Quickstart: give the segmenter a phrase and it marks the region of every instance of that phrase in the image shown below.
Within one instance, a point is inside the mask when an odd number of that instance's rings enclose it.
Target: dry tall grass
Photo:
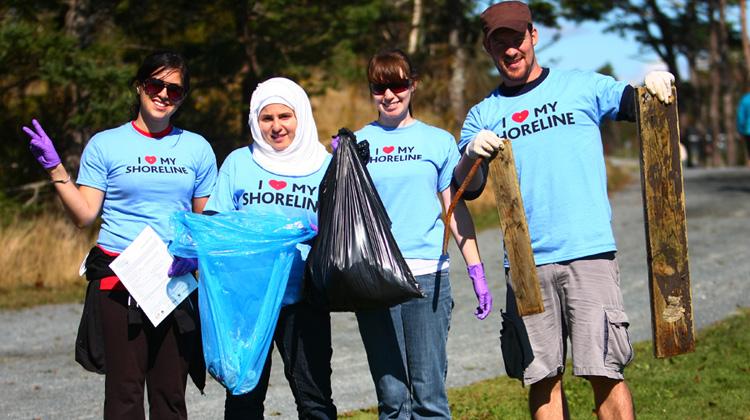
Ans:
[[[96,233],[95,229],[78,230],[61,212],[52,212],[27,220],[20,216],[16,222],[5,228],[0,228],[0,241],[5,247],[4,252],[0,253],[0,266],[3,270],[0,276],[0,294],[16,289],[33,289],[44,290],[68,287],[80,281],[78,269],[82,259],[95,241]],[[312,98],[313,110],[321,140],[328,145],[331,136],[344,126],[355,131],[376,118],[377,113],[370,99],[366,86],[352,86],[330,90],[324,94]],[[478,225],[484,227],[496,224],[497,220],[491,188],[487,188],[480,198],[469,203],[469,207]],[[439,116],[430,113],[427,106],[420,106],[418,96],[415,105],[415,116],[426,123],[442,127]]]
[[[331,136],[336,134],[339,128],[345,127],[355,131],[375,119],[377,115],[371,102],[366,87],[362,90],[353,85],[339,89],[329,89],[322,95],[311,97],[311,103],[320,139],[326,145],[330,144]]]
[[[311,98],[311,102],[320,138],[326,145],[330,143],[331,135],[335,134],[343,126],[355,131],[377,118],[377,112],[370,98],[366,85],[361,86],[349,86],[339,89],[329,89],[325,94]],[[480,226],[486,227],[497,223],[495,214],[489,211],[495,208],[495,201],[492,190],[489,186],[479,198],[468,203],[471,212]],[[419,92],[417,91],[414,107],[415,116],[423,122],[440,127],[446,127],[439,116],[431,112],[427,104],[421,105],[419,101]],[[452,133],[456,138],[459,133]]]
[[[355,131],[377,118],[377,112],[374,105],[371,101],[366,83],[361,85],[351,85],[337,89],[329,89],[322,95],[311,97],[311,103],[320,139],[325,144],[329,144],[331,136],[337,133],[339,128],[345,127]],[[442,128],[446,127],[440,116],[430,111],[429,104],[420,104],[419,90],[415,93],[414,112],[415,117],[424,122]],[[454,137],[459,133],[453,133]]]
[[[95,238],[93,229],[79,229],[69,221],[65,215],[57,212],[43,215],[25,221],[20,215],[16,221],[8,226],[0,229],[0,242],[5,247],[0,256],[0,267],[4,267],[0,276],[0,291],[6,291],[17,288],[28,288],[43,289],[64,287],[79,281],[78,270],[80,263],[94,242]]]
[[[5,228],[0,228],[0,243],[4,244],[5,250],[0,255],[0,267],[4,268],[0,277],[0,292],[20,288],[44,289],[65,287],[80,281],[78,270],[81,261],[95,241],[95,229],[78,230],[63,213],[55,212],[26,220],[19,216],[16,222]],[[313,109],[321,140],[328,145],[331,136],[337,132],[339,128],[344,127],[356,130],[373,120],[377,115],[366,87],[351,86],[346,88],[329,90],[325,94],[312,98]],[[470,204],[473,214],[494,206],[494,199],[490,191]],[[439,117],[419,108],[419,103],[415,104],[417,118],[427,123],[440,126]]]
[[[377,113],[369,95],[366,85],[352,85],[339,89],[329,89],[325,94],[310,98],[320,138],[324,144],[329,145],[331,136],[337,132],[339,128],[344,127],[356,130],[369,123],[377,117]],[[497,226],[499,223],[493,190],[489,183],[480,197],[467,203],[475,224],[479,230]],[[608,188],[611,193],[624,187],[637,173],[637,167],[617,166],[607,162]],[[438,115],[430,111],[429,104],[420,103],[419,90],[415,96],[414,110],[415,116],[423,122],[443,128],[447,126]],[[453,132],[454,137],[458,138],[459,132]]]
[[[24,220],[20,215],[16,222],[4,228],[0,226],[0,241],[5,247],[0,256],[0,306],[14,307],[81,298],[83,287],[77,287],[78,282],[83,282],[78,275],[78,269],[83,257],[94,243],[96,236],[96,228],[78,230],[60,210]],[[331,136],[343,127],[357,130],[377,117],[377,113],[370,99],[366,84],[329,89],[325,94],[313,97],[311,101],[321,141],[328,146]],[[482,196],[468,204],[478,230],[499,225],[492,188],[488,185]],[[430,104],[420,103],[419,91],[414,102],[415,116],[426,123],[441,127],[448,127],[441,120],[440,116],[430,112]],[[616,191],[632,178],[635,170],[608,166],[610,191]]]

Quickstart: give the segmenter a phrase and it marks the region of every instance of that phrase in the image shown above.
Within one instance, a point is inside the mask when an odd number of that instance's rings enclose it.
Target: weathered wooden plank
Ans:
[[[490,163],[490,175],[493,181],[492,185],[497,205],[504,242],[510,265],[510,276],[519,314],[523,316],[544,312],[544,308],[538,279],[521,195],[510,141],[504,139],[504,149]]]
[[[638,129],[641,148],[641,176],[644,212],[654,348],[655,357],[668,357],[694,351],[695,347],[692,301],[689,273],[685,203],[681,163],[679,153],[679,135],[676,93],[674,87],[675,102],[666,106],[644,88],[638,88],[636,97]]]

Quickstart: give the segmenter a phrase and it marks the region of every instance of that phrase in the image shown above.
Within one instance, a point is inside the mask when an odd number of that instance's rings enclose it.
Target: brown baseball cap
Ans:
[[[518,32],[525,32],[532,21],[531,13],[529,7],[524,3],[520,1],[505,1],[495,4],[487,8],[480,16],[480,20],[482,24],[485,40],[497,29],[502,28],[508,28]]]

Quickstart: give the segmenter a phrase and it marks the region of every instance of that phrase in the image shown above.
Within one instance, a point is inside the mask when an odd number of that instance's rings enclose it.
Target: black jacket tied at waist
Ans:
[[[75,360],[87,370],[101,374],[106,373],[106,364],[104,350],[104,343],[98,297],[101,279],[107,277],[116,276],[109,265],[116,257],[105,253],[101,248],[95,246],[90,250],[85,263],[88,283],[82,316],[77,335],[75,349]],[[205,384],[205,362],[203,357],[197,299],[197,293],[194,292],[179,304],[169,316],[174,318],[179,334],[194,334],[196,338],[195,344],[199,348],[191,353],[195,356],[190,361],[189,372],[192,380],[199,390],[203,391]],[[129,300],[128,321],[129,325],[139,325],[148,320],[131,296]],[[109,293],[128,293],[125,291],[105,291]]]

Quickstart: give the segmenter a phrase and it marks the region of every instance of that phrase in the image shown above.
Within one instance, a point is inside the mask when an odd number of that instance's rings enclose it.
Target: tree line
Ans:
[[[399,47],[412,54],[425,82],[419,101],[444,118],[444,127],[456,133],[468,109],[498,83],[491,64],[482,49],[478,14],[492,2],[473,0],[257,0],[175,0],[164,2],[121,0],[5,0],[0,6],[0,130],[5,133],[0,148],[0,194],[11,195],[20,187],[44,178],[27,149],[20,125],[38,117],[53,136],[66,166],[75,171],[83,148],[91,134],[130,119],[135,98],[130,80],[143,56],[155,50],[172,49],[184,54],[190,66],[192,92],[189,100],[181,107],[177,123],[210,139],[220,160],[235,147],[248,142],[247,108],[254,85],[270,76],[283,75],[301,81],[311,95],[353,83],[364,83],[367,58],[383,47]],[[700,134],[700,162],[705,165],[733,165],[745,159],[734,129],[734,109],[740,94],[747,90],[750,67],[750,50],[745,23],[745,1],[720,0],[671,2],[654,0],[530,1],[536,22],[555,29],[564,21],[604,21],[609,31],[632,35],[645,51],[654,52],[676,76],[684,130]]]

